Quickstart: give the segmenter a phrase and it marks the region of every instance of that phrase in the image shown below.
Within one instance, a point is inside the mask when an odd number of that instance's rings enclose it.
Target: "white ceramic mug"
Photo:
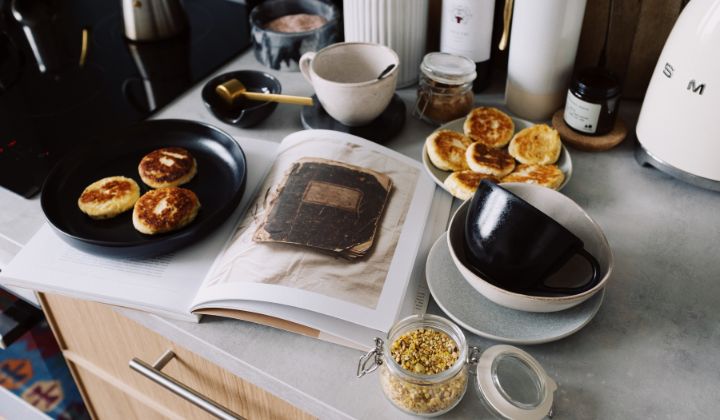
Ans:
[[[303,54],[299,61],[300,70],[308,82],[312,85],[321,104],[330,116],[347,126],[361,126],[369,123],[379,116],[388,106],[395,91],[398,72],[399,58],[393,50],[383,45],[366,43],[336,43],[316,52],[310,52]],[[383,78],[377,78],[389,65],[395,65]]]

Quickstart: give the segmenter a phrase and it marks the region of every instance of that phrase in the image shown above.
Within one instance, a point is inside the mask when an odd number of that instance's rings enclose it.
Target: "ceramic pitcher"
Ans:
[[[400,64],[397,83],[398,87],[405,87],[417,83],[420,65],[425,51],[429,0],[344,0],[343,7],[345,41],[350,42],[365,42],[383,44],[395,50],[400,59]]]
[[[507,35],[511,10],[512,22],[512,32],[510,36],[508,71],[506,90],[507,107],[517,116],[532,120],[545,120],[561,107],[565,98],[575,59],[587,0],[513,0],[506,0],[505,29]]]

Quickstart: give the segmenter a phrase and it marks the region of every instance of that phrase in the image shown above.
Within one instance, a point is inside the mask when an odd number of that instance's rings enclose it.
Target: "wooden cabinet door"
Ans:
[[[99,381],[115,388],[127,397],[147,406],[155,406],[156,411],[174,413],[183,418],[194,419],[211,418],[208,414],[129,368],[128,363],[135,356],[150,364],[170,348],[176,355],[162,371],[193,389],[242,416],[252,419],[303,419],[312,417],[283,400],[232,374],[119,314],[107,305],[54,295],[43,294],[39,297],[65,356],[68,361],[93,375],[94,385]],[[76,373],[76,377],[92,407],[102,403],[102,407],[92,411],[103,412],[105,398],[95,396],[94,387],[83,386],[83,377]]]

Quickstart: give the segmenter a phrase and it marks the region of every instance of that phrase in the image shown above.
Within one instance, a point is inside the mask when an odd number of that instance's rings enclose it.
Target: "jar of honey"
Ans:
[[[462,56],[446,53],[433,52],[425,55],[420,67],[420,74],[417,95],[417,99],[413,115],[431,124],[440,125],[459,118],[465,117],[473,107],[474,99],[472,88],[476,76],[475,63],[469,59]]]

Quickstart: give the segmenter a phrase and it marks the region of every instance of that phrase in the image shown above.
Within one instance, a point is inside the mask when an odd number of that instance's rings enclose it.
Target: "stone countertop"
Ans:
[[[634,160],[632,138],[604,153],[588,153],[570,149],[575,172],[563,193],[577,202],[602,226],[615,254],[615,270],[608,284],[605,302],[594,320],[576,334],[553,343],[522,347],[540,362],[557,383],[555,419],[669,418],[713,418],[720,409],[716,391],[720,385],[720,309],[720,211],[720,194],[684,184],[653,169],[640,167]],[[267,327],[207,316],[198,324],[169,320],[142,312],[120,309],[125,315],[219,365],[321,418],[404,418],[383,396],[376,373],[361,379],[355,378],[356,363],[361,352]],[[265,121],[252,129],[238,129],[215,120],[202,105],[198,85],[161,112],[155,118],[184,118],[209,122],[236,136],[260,138],[278,142],[287,134],[302,129],[298,106],[282,105]],[[37,200],[27,201],[0,189],[0,267],[43,223]],[[398,92],[408,108],[408,121],[400,136],[386,145],[419,160],[423,141],[433,128],[409,116],[416,92],[410,88]],[[471,388],[459,406],[447,414],[447,418],[490,418]],[[271,72],[281,80],[286,94],[307,95],[313,93],[300,74]],[[227,65],[225,70],[263,69],[249,52]],[[620,113],[633,128],[639,109],[638,103],[624,103]],[[485,348],[496,343],[467,332],[469,344]],[[477,95],[477,104],[502,100],[501,95]],[[429,312],[442,313],[431,301]]]

